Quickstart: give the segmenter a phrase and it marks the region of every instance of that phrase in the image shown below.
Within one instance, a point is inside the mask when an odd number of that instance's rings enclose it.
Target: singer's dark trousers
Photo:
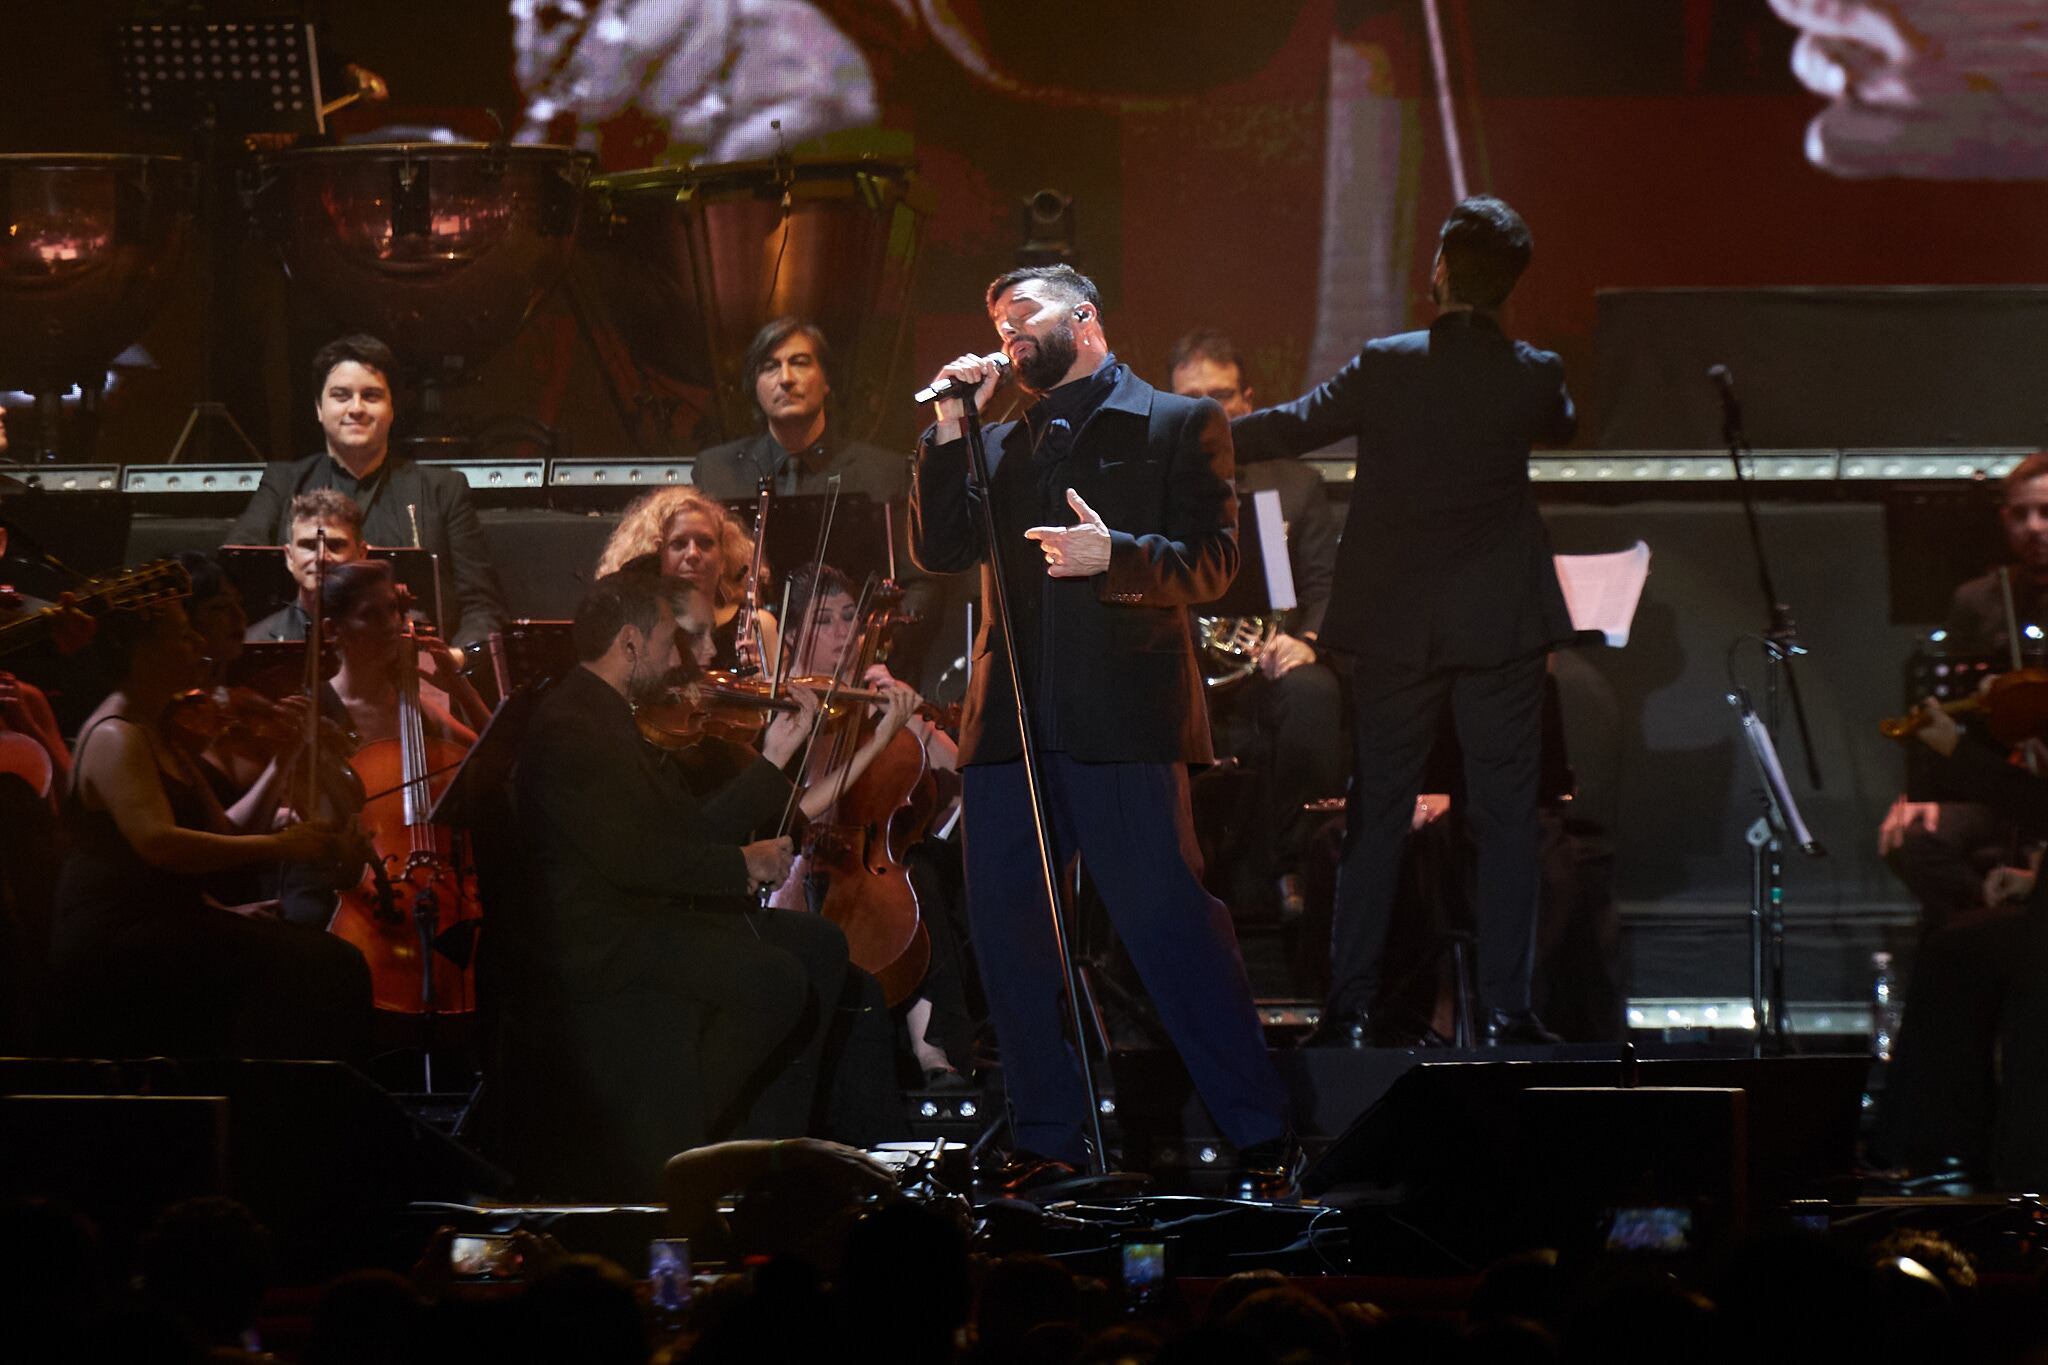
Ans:
[[[1174,763],[1083,763],[1063,753],[1041,755],[1057,869],[1080,857],[1205,1104],[1224,1136],[1239,1146],[1275,1139],[1287,1129],[1285,1089],[1267,1053],[1227,909],[1202,888],[1184,766]],[[1000,1050],[1017,1147],[1076,1163],[1085,1161],[1088,1096],[1064,1031],[1063,974],[1047,910],[1023,763],[971,765],[963,773],[965,856],[970,924]]]
[[[1353,770],[1348,791],[1346,841],[1339,874],[1332,929],[1332,989],[1328,1007],[1332,1012],[1369,1012],[1373,1005],[1398,876],[1424,769],[1446,704],[1450,706],[1464,760],[1463,812],[1477,849],[1478,985],[1484,1007],[1513,1011],[1530,1008],[1534,934],[1540,891],[1540,831],[1538,818],[1543,684],[1547,654],[1539,652],[1491,668],[1423,670],[1362,657],[1353,666],[1354,723]]]

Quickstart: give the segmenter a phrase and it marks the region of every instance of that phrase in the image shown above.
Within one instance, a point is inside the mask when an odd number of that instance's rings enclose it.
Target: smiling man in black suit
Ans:
[[[358,334],[332,340],[316,353],[310,367],[326,449],[311,456],[268,463],[257,491],[227,536],[225,544],[286,544],[291,534],[294,497],[327,488],[344,494],[362,511],[361,542],[372,547],[419,547],[435,553],[447,619],[439,623],[444,637],[459,647],[481,641],[507,619],[488,546],[464,476],[457,470],[420,464],[390,448],[396,407],[392,388],[398,362],[389,347],[375,337]]]
[[[1443,226],[1431,289],[1441,313],[1428,329],[1372,340],[1338,373],[1296,401],[1250,414],[1233,423],[1233,437],[1244,460],[1301,454],[1356,436],[1356,474],[1321,644],[1353,657],[1354,738],[1346,843],[1333,928],[1332,992],[1316,1042],[1365,1042],[1403,845],[1413,822],[1423,770],[1448,703],[1464,755],[1467,817],[1478,847],[1479,973],[1487,1042],[1557,1042],[1531,1010],[1534,929],[1540,884],[1538,804],[1543,684],[1548,652],[1574,635],[1526,472],[1532,442],[1569,440],[1577,421],[1558,356],[1506,337],[1496,316],[1533,254],[1530,232],[1515,211],[1497,198],[1477,195],[1458,204]]]

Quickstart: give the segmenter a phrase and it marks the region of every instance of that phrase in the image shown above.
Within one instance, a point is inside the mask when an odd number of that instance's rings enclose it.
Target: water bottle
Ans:
[[[1873,976],[1872,1049],[1874,1057],[1881,1062],[1891,1061],[1900,1020],[1893,974],[1893,955],[1887,950],[1872,952],[1871,961]]]

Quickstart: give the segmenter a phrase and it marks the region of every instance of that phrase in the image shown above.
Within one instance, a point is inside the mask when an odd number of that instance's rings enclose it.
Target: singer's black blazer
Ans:
[[[1103,401],[1081,421],[1051,506],[1044,504],[1029,426],[1020,420],[986,428],[994,517],[1016,616],[1015,629],[1027,684],[1053,711],[1051,746],[1087,762],[1212,762],[1213,756],[1203,685],[1192,647],[1187,607],[1219,598],[1237,571],[1239,556],[1230,427],[1216,402],[1159,392],[1126,369]],[[963,763],[1009,761],[1021,753],[1007,662],[994,631],[994,590],[970,487],[967,442],[934,445],[930,430],[919,444],[911,496],[912,556],[929,572],[958,572],[982,565],[983,611],[959,742]],[[1077,521],[1063,500],[1070,485],[1101,515],[1114,536],[1110,568],[1088,579],[1053,579],[1046,573],[1043,552],[1022,533],[1035,525]]]
[[[1574,635],[1527,475],[1531,444],[1569,440],[1577,421],[1558,355],[1507,338],[1488,314],[1453,311],[1427,329],[1370,341],[1342,370],[1308,394],[1290,403],[1248,414],[1231,424],[1238,455],[1245,461],[1304,454],[1350,436],[1357,438],[1356,472],[1331,595],[1319,644],[1415,668],[1485,668],[1567,641]]]

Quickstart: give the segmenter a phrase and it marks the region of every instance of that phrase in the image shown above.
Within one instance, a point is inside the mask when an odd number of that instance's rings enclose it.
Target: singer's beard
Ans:
[[[1071,370],[1078,356],[1078,347],[1071,324],[1061,322],[1042,337],[1031,338],[1033,344],[1027,356],[1015,362],[1019,382],[1034,392],[1043,393],[1059,385]]]

